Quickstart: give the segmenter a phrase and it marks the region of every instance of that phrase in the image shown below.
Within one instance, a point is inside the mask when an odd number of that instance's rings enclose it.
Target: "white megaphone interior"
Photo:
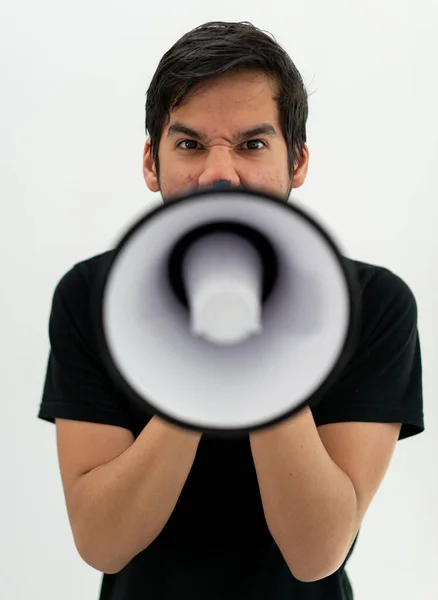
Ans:
[[[109,273],[103,298],[103,322],[107,346],[118,371],[136,393],[159,411],[182,422],[200,427],[233,429],[257,426],[281,416],[302,405],[320,386],[331,372],[343,349],[349,326],[350,312],[348,287],[339,261],[332,247],[312,223],[290,208],[261,196],[213,191],[209,194],[183,200],[172,204],[149,219],[130,236],[119,253]],[[167,261],[174,244],[190,229],[216,220],[236,221],[256,228],[272,242],[279,260],[279,276],[274,292],[263,307],[261,332],[234,346],[220,346],[191,334],[190,314],[175,297],[168,283]]]

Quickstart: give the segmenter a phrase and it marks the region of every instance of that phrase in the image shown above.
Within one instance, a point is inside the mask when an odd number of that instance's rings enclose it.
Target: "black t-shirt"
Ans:
[[[100,600],[180,600],[204,598],[211,600],[353,600],[353,593],[345,568],[354,545],[340,570],[320,581],[304,583],[294,578],[267,528],[248,436],[236,439],[216,439],[204,434],[201,438],[193,465],[173,512],[160,535],[117,574],[103,574]],[[385,268],[344,258],[356,272],[362,296],[362,325],[357,349],[339,378],[312,412],[316,425],[350,421],[402,423],[399,440],[423,432],[422,368],[417,322],[417,305],[411,290],[402,279]],[[51,422],[59,418],[115,425],[129,429],[137,437],[151,418],[114,386],[102,362],[90,310],[91,293],[98,274],[112,256],[112,250],[78,263],[62,277],[55,289],[49,324],[50,350],[43,396],[38,417]]]

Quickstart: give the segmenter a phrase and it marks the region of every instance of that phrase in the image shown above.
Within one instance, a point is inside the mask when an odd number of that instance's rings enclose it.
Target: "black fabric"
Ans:
[[[162,532],[149,547],[138,555],[120,573],[103,576],[100,600],[162,600],[166,599],[253,600],[353,600],[353,592],[345,568],[354,546],[340,569],[332,575],[317,582],[303,583],[293,577],[266,526],[248,435],[239,439],[221,440],[202,435],[193,465],[175,508]],[[316,425],[344,421],[401,422],[400,440],[423,432],[422,370],[415,298],[405,282],[386,268],[344,258],[357,273],[361,291],[363,315],[358,349],[346,367],[342,376],[329,390],[319,405],[312,410]],[[110,381],[100,357],[90,311],[91,290],[98,274],[111,256],[112,250],[78,263],[62,277],[55,289],[49,324],[50,350],[43,395],[38,417],[53,423],[56,417],[114,425],[130,429],[136,438],[151,418],[128,400]]]

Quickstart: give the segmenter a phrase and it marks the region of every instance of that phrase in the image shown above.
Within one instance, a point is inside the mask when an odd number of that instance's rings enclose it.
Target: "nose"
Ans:
[[[226,189],[231,187],[232,186],[231,182],[228,181],[223,179],[221,179],[213,182],[211,187],[214,189]]]
[[[221,149],[222,151],[215,152],[210,150],[209,155],[205,162],[203,171],[198,180],[199,186],[204,187],[219,186],[223,187],[228,186],[240,186],[240,179],[235,169],[232,158],[229,154],[229,149]]]

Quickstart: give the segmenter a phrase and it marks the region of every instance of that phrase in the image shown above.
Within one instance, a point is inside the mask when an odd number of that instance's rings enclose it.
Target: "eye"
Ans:
[[[197,149],[193,147],[183,147],[180,145],[185,144],[197,144],[199,143],[193,140],[187,139],[179,142],[178,141],[177,147],[182,149],[185,150],[193,150]]]
[[[248,144],[252,146],[245,148],[245,150],[254,151],[261,150],[267,147],[267,143],[262,140],[259,139],[249,140],[242,145]],[[189,139],[185,139],[177,143],[177,148],[188,151],[191,150],[197,150],[196,145],[200,144],[194,140]],[[183,146],[183,144],[192,144],[192,146]],[[256,144],[261,144],[261,147],[255,147]]]
[[[266,143],[263,140],[257,139],[253,140],[250,140],[244,143],[253,145],[259,143],[257,144],[262,144],[262,148],[257,148],[253,146],[254,147],[250,148],[247,149],[251,151],[256,150],[260,150],[266,147]]]

